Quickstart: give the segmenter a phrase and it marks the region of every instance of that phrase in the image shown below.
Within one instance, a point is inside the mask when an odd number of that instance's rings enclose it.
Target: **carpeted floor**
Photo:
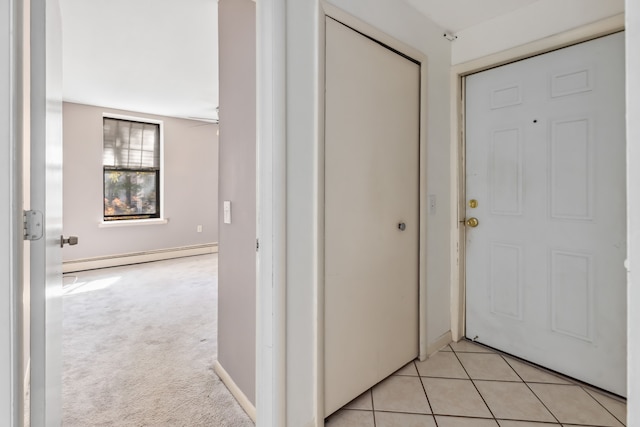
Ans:
[[[254,425],[213,371],[213,363],[217,355],[217,255],[206,255],[158,262],[69,274],[64,278],[63,369],[63,426],[75,427],[104,426],[174,426],[249,427]]]

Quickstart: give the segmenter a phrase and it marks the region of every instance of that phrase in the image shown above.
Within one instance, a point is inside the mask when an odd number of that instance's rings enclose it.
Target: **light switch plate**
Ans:
[[[223,204],[223,220],[225,224],[231,224],[231,202],[229,201],[224,201]]]

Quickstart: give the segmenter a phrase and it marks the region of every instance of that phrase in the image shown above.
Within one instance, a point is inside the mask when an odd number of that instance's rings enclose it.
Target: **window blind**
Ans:
[[[139,170],[158,170],[160,158],[159,124],[145,123],[104,117],[103,122],[103,166],[107,169],[113,168]]]

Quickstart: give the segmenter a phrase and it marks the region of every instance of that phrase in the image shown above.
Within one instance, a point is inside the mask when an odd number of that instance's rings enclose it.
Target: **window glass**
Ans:
[[[159,206],[160,146],[160,128],[159,124],[109,118],[105,117],[103,123],[103,145],[104,220],[160,218]]]

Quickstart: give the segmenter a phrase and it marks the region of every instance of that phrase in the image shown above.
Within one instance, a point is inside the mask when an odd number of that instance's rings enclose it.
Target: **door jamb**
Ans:
[[[451,271],[452,282],[451,297],[451,329],[453,341],[458,341],[464,337],[466,332],[466,321],[465,312],[466,308],[465,261],[465,232],[464,223],[466,207],[465,180],[465,106],[464,102],[465,90],[465,77],[471,74],[500,66],[615,33],[625,29],[624,14],[619,14],[600,21],[494,54],[453,66],[451,70],[450,89],[454,98],[451,104],[451,146],[452,194],[452,211],[451,226],[452,250],[451,259],[458,261],[452,262]]]
[[[9,178],[0,185],[0,193],[10,201],[0,212],[0,227],[6,238],[0,248],[3,289],[0,293],[2,300],[0,335],[3,349],[0,355],[3,364],[0,373],[0,396],[4,399],[0,405],[0,423],[9,426],[22,426],[24,416],[24,382],[25,372],[23,348],[24,341],[23,324],[23,236],[23,174],[22,153],[24,136],[22,127],[23,111],[23,2],[12,0],[3,4],[0,19],[8,29],[0,38],[0,50],[9,72],[2,77],[0,92],[2,90],[1,109],[4,116],[2,134],[2,166]]]

